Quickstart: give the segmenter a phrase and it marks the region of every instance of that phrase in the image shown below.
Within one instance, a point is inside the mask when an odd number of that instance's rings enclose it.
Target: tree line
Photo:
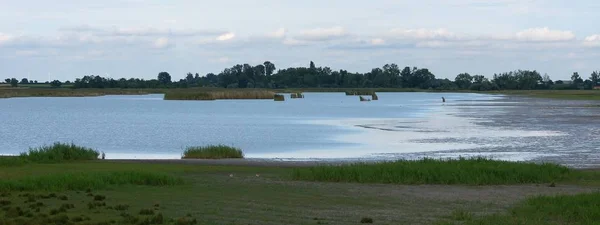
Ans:
[[[387,64],[380,68],[375,68],[365,73],[355,73],[344,70],[334,71],[328,67],[318,67],[311,61],[308,67],[295,67],[277,70],[275,64],[267,61],[262,64],[253,66],[249,64],[238,64],[224,70],[217,74],[211,73],[202,76],[198,73],[187,73],[184,78],[174,81],[168,72],[160,72],[156,79],[123,78],[116,79],[94,75],[88,75],[78,78],[74,82],[54,80],[46,83],[53,87],[60,87],[64,84],[68,84],[72,88],[178,88],[201,87],[240,88],[410,88],[440,90],[470,90],[479,91],[502,90],[567,89],[592,89],[600,84],[600,72],[595,71],[585,80],[575,71],[569,81],[553,81],[547,74],[541,75],[538,71],[520,70],[495,74],[489,79],[482,75],[472,75],[468,73],[462,73],[457,75],[454,80],[437,78],[433,73],[426,68],[408,67],[401,68],[396,64]],[[21,84],[34,84],[38,82],[24,78],[20,81],[14,78],[9,78],[4,81],[15,88]]]

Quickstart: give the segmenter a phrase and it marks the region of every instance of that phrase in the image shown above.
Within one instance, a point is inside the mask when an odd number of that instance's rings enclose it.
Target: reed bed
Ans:
[[[345,94],[348,96],[355,96],[366,95],[370,95],[374,94],[374,92],[370,90],[353,90],[349,91],[345,91]]]
[[[285,101],[285,99],[284,95],[278,94],[277,93],[274,97],[274,100],[277,101]]]
[[[291,93],[290,97],[293,99],[304,98],[304,96],[302,92],[294,92],[296,93]]]
[[[210,145],[206,146],[188,147],[184,152],[181,159],[217,159],[238,158],[244,158],[244,155],[241,149],[224,145]]]
[[[374,91],[372,94],[372,100],[376,101],[379,100],[378,96]]]
[[[517,162],[498,161],[482,158],[476,158],[468,159],[462,158],[445,160],[426,159],[410,161],[404,160],[393,162],[371,163],[361,163],[337,166],[322,166],[307,168],[298,168],[293,171],[293,179],[298,180],[334,182],[379,183],[408,184],[456,184],[479,185],[511,184],[541,183],[558,181],[568,178],[578,172],[557,164],[540,164]]]
[[[366,101],[371,101],[371,100],[362,96],[359,96],[359,99],[361,102]]]
[[[49,145],[36,148],[31,148],[28,152],[24,152],[19,155],[21,159],[33,162],[50,163],[67,161],[90,160],[97,160],[100,153],[94,149],[78,146],[74,144],[69,144],[57,142],[52,145]]]
[[[164,100],[209,100],[232,99],[274,99],[275,92],[263,90],[252,90],[244,91],[240,90],[230,91],[205,91],[183,90],[179,90],[175,91],[169,91],[165,93]]]
[[[116,172],[88,172],[68,173],[56,174],[33,177],[25,177],[18,179],[6,179],[0,180],[0,191],[56,191],[81,190],[106,188],[113,185],[134,185],[157,186],[169,186],[183,184],[183,180],[169,175],[153,172],[129,171],[120,171]]]

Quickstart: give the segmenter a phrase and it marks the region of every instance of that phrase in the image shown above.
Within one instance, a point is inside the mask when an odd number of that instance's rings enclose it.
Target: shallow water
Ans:
[[[76,143],[106,152],[107,158],[178,158],[186,145],[227,144],[242,148],[249,158],[275,158],[291,160],[319,159],[380,160],[422,157],[453,157],[479,154],[508,160],[547,160],[580,167],[594,165],[598,161],[599,143],[595,138],[600,132],[600,125],[594,117],[600,108],[563,107],[573,102],[506,98],[501,96],[461,93],[378,93],[380,101],[359,102],[357,96],[346,96],[342,93],[305,93],[305,99],[288,99],[284,102],[264,100],[178,101],[162,101],[162,95],[90,97],[78,98],[13,98],[0,100],[0,117],[3,121],[0,131],[0,154],[16,154],[30,148],[59,141]],[[449,101],[441,103],[442,95]]]

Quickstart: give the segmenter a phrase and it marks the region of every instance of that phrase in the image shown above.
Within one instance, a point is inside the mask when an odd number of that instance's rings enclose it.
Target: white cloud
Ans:
[[[170,40],[169,39],[165,37],[161,37],[161,38],[156,39],[153,44],[153,47],[158,48],[165,48],[169,46],[170,42]]]
[[[0,46],[7,43],[13,39],[13,37],[7,34],[0,33]]]
[[[158,28],[152,27],[111,27],[113,28],[98,27],[87,25],[80,25],[82,26],[77,26],[61,28],[60,31],[72,33],[84,33],[93,34],[99,36],[129,36],[140,37],[163,36],[210,36],[219,35],[226,32],[219,30],[209,30],[187,29]]]
[[[282,43],[285,45],[305,45],[309,43],[305,41],[292,38],[287,38],[285,39],[284,39]]]
[[[594,34],[596,35],[592,35],[585,38],[583,44],[585,45],[583,46],[594,47],[600,47],[600,34]]]
[[[225,63],[230,62],[230,58],[226,57],[221,57],[217,59],[218,62]]]
[[[284,38],[286,34],[286,30],[285,28],[281,28],[277,30],[268,34],[267,36],[269,37],[276,38]]]
[[[373,38],[375,39],[371,39],[370,42],[371,45],[382,45],[386,43],[384,39],[378,38]]]
[[[459,35],[456,34],[445,29],[422,29],[424,28],[418,29],[400,29],[396,28],[391,30],[390,32],[393,36],[397,38],[408,39],[416,39],[420,40],[425,39],[460,39]]]
[[[217,41],[225,41],[233,39],[235,36],[235,34],[230,32],[228,33],[226,33],[221,35],[216,38]]]
[[[570,41],[575,39],[575,34],[570,31],[552,30],[547,27],[542,28],[533,28],[521,31],[516,34],[516,39],[522,41]]]
[[[325,28],[319,28],[307,30],[302,31],[297,37],[297,39],[301,40],[310,41],[321,41],[330,40],[343,37],[347,35],[347,34],[344,28],[339,26],[335,26],[337,27]]]

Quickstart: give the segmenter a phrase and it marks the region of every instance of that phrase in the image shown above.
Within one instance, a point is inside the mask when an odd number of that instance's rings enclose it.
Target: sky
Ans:
[[[116,78],[155,78],[160,71],[168,71],[176,81],[189,73],[217,73],[236,64],[248,63],[255,66],[269,60],[279,68],[306,66],[313,60],[317,66],[329,66],[334,70],[345,69],[352,72],[366,72],[389,63],[429,69],[439,78],[453,78],[460,73],[480,74],[491,78],[496,73],[521,69],[536,70],[555,79],[570,79],[572,72],[578,72],[586,79],[592,71],[600,69],[600,1],[594,0],[371,0],[253,0],[221,0],[217,1],[197,0],[18,0],[0,0],[0,78],[28,78],[42,81],[58,79],[65,81],[88,75],[98,75]]]

